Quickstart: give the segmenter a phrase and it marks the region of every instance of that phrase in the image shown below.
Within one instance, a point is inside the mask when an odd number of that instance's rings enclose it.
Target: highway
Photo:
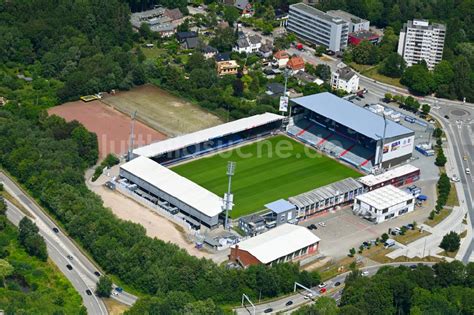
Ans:
[[[238,315],[242,315],[265,314],[266,309],[268,314],[274,314],[278,312],[289,312],[306,304],[312,303],[310,299],[305,299],[305,295],[309,292],[300,290],[293,294],[270,302],[255,305],[255,312],[248,302],[245,307],[234,309]],[[351,272],[346,272],[335,277],[329,280],[325,281],[327,292],[322,294],[319,293],[320,288],[316,286],[310,289],[317,292],[313,299],[316,299],[321,296],[326,296],[334,298],[339,303],[346,276]],[[371,266],[359,269],[362,271],[368,271],[365,275],[370,277],[377,273],[378,269],[384,266],[391,266],[396,267],[402,265],[407,266],[416,265],[416,262],[402,262],[400,263],[393,263]],[[431,266],[435,263],[422,263]],[[285,305],[291,300],[292,305]],[[268,310],[272,308],[272,312]],[[340,283],[337,286],[336,283]]]
[[[36,204],[32,199],[28,196],[9,178],[0,171],[0,182],[3,182],[5,190],[18,200],[21,204],[29,213],[29,217],[35,222],[46,242],[49,256],[62,272],[71,282],[74,287],[83,298],[83,302],[89,314],[108,314],[106,307],[102,300],[93,294],[89,296],[86,292],[87,289],[94,293],[98,277],[93,273],[98,271],[102,274],[99,268],[86,256],[81,252],[76,244],[72,242],[69,238]],[[25,214],[7,200],[7,215],[10,221],[16,225],[18,224]],[[127,305],[133,305],[138,298],[124,291],[116,295],[110,296],[120,302]],[[51,229],[56,226],[60,231],[56,233]],[[67,263],[73,267],[72,271],[66,268]],[[69,255],[73,259],[68,259]]]

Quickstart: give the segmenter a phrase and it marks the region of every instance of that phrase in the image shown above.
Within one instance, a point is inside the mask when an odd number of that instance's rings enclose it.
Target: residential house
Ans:
[[[249,4],[251,7],[248,0],[235,0],[234,2],[234,6],[241,11],[242,11],[249,7]]]
[[[189,37],[184,40],[183,47],[186,49],[194,49],[198,47],[199,45],[199,41],[198,37]]]
[[[301,71],[304,71],[305,67],[305,63],[302,57],[298,56],[292,56],[287,63],[287,68],[289,68],[292,72],[294,74]]]
[[[201,51],[206,59],[209,59],[214,57],[218,54],[218,50],[215,48],[209,45],[205,45],[201,50]]]
[[[276,82],[271,82],[273,83],[268,83],[266,87],[267,89],[266,93],[267,95],[276,96],[282,96],[284,92],[285,88],[284,85],[281,84]]]
[[[267,43],[263,44],[262,44],[257,53],[263,58],[270,58],[272,55],[272,48],[271,44]]]
[[[242,32],[238,39],[235,47],[233,47],[233,51],[240,53],[245,53],[247,54],[254,53],[258,52],[262,45],[261,41],[261,37],[257,35],[253,35],[247,36],[244,34]]]
[[[216,63],[217,68],[217,72],[219,76],[228,75],[234,75],[238,73],[239,67],[239,66],[235,60],[230,60],[226,61],[220,61]]]
[[[338,89],[343,90],[348,93],[354,93],[358,91],[359,83],[359,76],[350,68],[346,66],[346,67],[341,68],[334,72],[332,72],[331,79],[331,84],[333,89]]]
[[[277,51],[273,56],[273,61],[272,65],[275,67],[280,68],[285,68],[290,58],[289,54],[285,51]]]
[[[320,79],[319,79],[315,76],[303,71],[298,71],[300,72],[295,73],[293,77],[298,80],[298,84],[300,85],[304,85],[308,83],[315,83],[319,85],[323,84],[325,82]]]

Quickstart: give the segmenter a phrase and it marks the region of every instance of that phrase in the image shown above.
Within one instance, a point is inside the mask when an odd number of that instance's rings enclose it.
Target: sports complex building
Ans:
[[[290,100],[291,116],[285,129],[285,117],[271,113],[259,114],[181,136],[161,141],[133,150],[133,159],[120,167],[118,183],[123,187],[174,215],[178,215],[194,228],[217,228],[223,221],[223,189],[211,189],[212,182],[224,180],[222,187],[227,188],[227,178],[221,164],[203,162],[198,168],[195,163],[216,157],[215,152],[236,147],[247,148],[259,140],[266,138],[281,141],[277,137],[284,137],[301,151],[293,152],[295,157],[307,147],[312,147],[330,157],[285,159],[277,157],[273,159],[254,157],[239,161],[237,167],[241,187],[236,187],[236,206],[242,205],[245,198],[252,208],[247,207],[241,214],[249,214],[264,209],[264,205],[279,199],[286,199],[295,206],[298,218],[305,218],[318,212],[349,204],[363,191],[363,185],[351,177],[359,177],[362,170],[368,174],[380,159],[386,168],[406,161],[411,157],[414,140],[414,132],[392,121],[386,121],[380,116],[329,93],[320,93]],[[189,174],[180,175],[177,169],[181,166],[189,166],[192,174],[200,172],[201,180],[191,180]],[[258,200],[252,198],[258,194],[267,194]],[[253,181],[258,181],[260,186],[252,187]],[[211,171],[218,174],[211,178]],[[229,158],[220,158],[221,162]],[[267,178],[273,177],[271,183]]]
[[[293,99],[290,100],[292,113],[292,122],[289,126],[288,133],[298,139],[313,146],[322,151],[369,173],[378,162],[382,160],[382,166],[387,168],[409,160],[414,148],[414,131],[390,120],[385,120],[380,116],[330,93],[326,92]]]

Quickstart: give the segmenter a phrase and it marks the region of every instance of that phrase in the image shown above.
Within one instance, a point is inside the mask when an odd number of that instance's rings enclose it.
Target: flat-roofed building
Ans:
[[[231,60],[227,61],[220,61],[216,63],[217,71],[217,72],[219,76],[228,75],[234,75],[238,73],[239,66],[237,62],[234,60]]]
[[[404,164],[406,165],[399,166],[377,175],[371,174],[365,176],[358,179],[361,184],[363,184],[365,189],[369,191],[388,185],[392,185],[397,187],[410,184],[416,181],[420,178],[420,169],[410,164]]]
[[[272,266],[278,263],[297,261],[317,253],[319,246],[320,239],[305,227],[286,223],[282,225],[232,246],[229,260],[236,262],[245,268],[252,265],[263,264],[268,266]]]
[[[345,21],[349,24],[349,33],[357,32],[366,30],[367,31],[368,31],[370,26],[370,22],[367,20],[363,19],[345,11],[339,10],[331,10],[326,13],[332,16],[340,18]]]
[[[400,54],[406,62],[408,67],[418,63],[422,60],[426,61],[429,70],[433,70],[434,68],[442,59],[444,44],[446,33],[446,25],[434,23],[430,25],[429,21],[415,19],[404,24],[403,28],[400,32],[398,47],[398,54]]]
[[[407,213],[414,211],[415,197],[411,194],[405,191],[391,185],[388,185],[361,195],[356,197],[353,207],[353,213],[363,217],[374,223],[380,223]]]
[[[338,206],[343,206],[351,204],[355,198],[357,196],[363,193],[363,186],[356,180],[352,178],[348,178],[337,182],[324,186],[315,189],[293,197],[288,198],[289,202],[296,206],[298,213],[298,217],[303,219],[330,209],[333,209]]]
[[[338,17],[333,16],[303,3],[299,3],[290,5],[289,13],[289,17],[287,29],[304,39],[318,45],[322,45],[335,52],[340,51],[347,47],[349,28],[349,23]]]

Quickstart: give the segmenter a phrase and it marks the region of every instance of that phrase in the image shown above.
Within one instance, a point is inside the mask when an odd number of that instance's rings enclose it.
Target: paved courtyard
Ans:
[[[306,226],[312,224],[316,224],[319,228],[312,232],[321,239],[320,248],[321,253],[336,259],[347,256],[351,248],[357,248],[365,241],[375,239],[388,231],[389,228],[398,227],[415,221],[419,224],[423,223],[427,218],[430,212],[434,207],[434,181],[419,181],[414,184],[422,188],[423,194],[429,195],[429,198],[422,207],[416,207],[415,211],[380,224],[374,224],[362,218],[352,214],[352,207],[347,207],[328,214],[323,214],[302,223],[300,224]],[[321,226],[317,224],[323,221],[327,226]]]

